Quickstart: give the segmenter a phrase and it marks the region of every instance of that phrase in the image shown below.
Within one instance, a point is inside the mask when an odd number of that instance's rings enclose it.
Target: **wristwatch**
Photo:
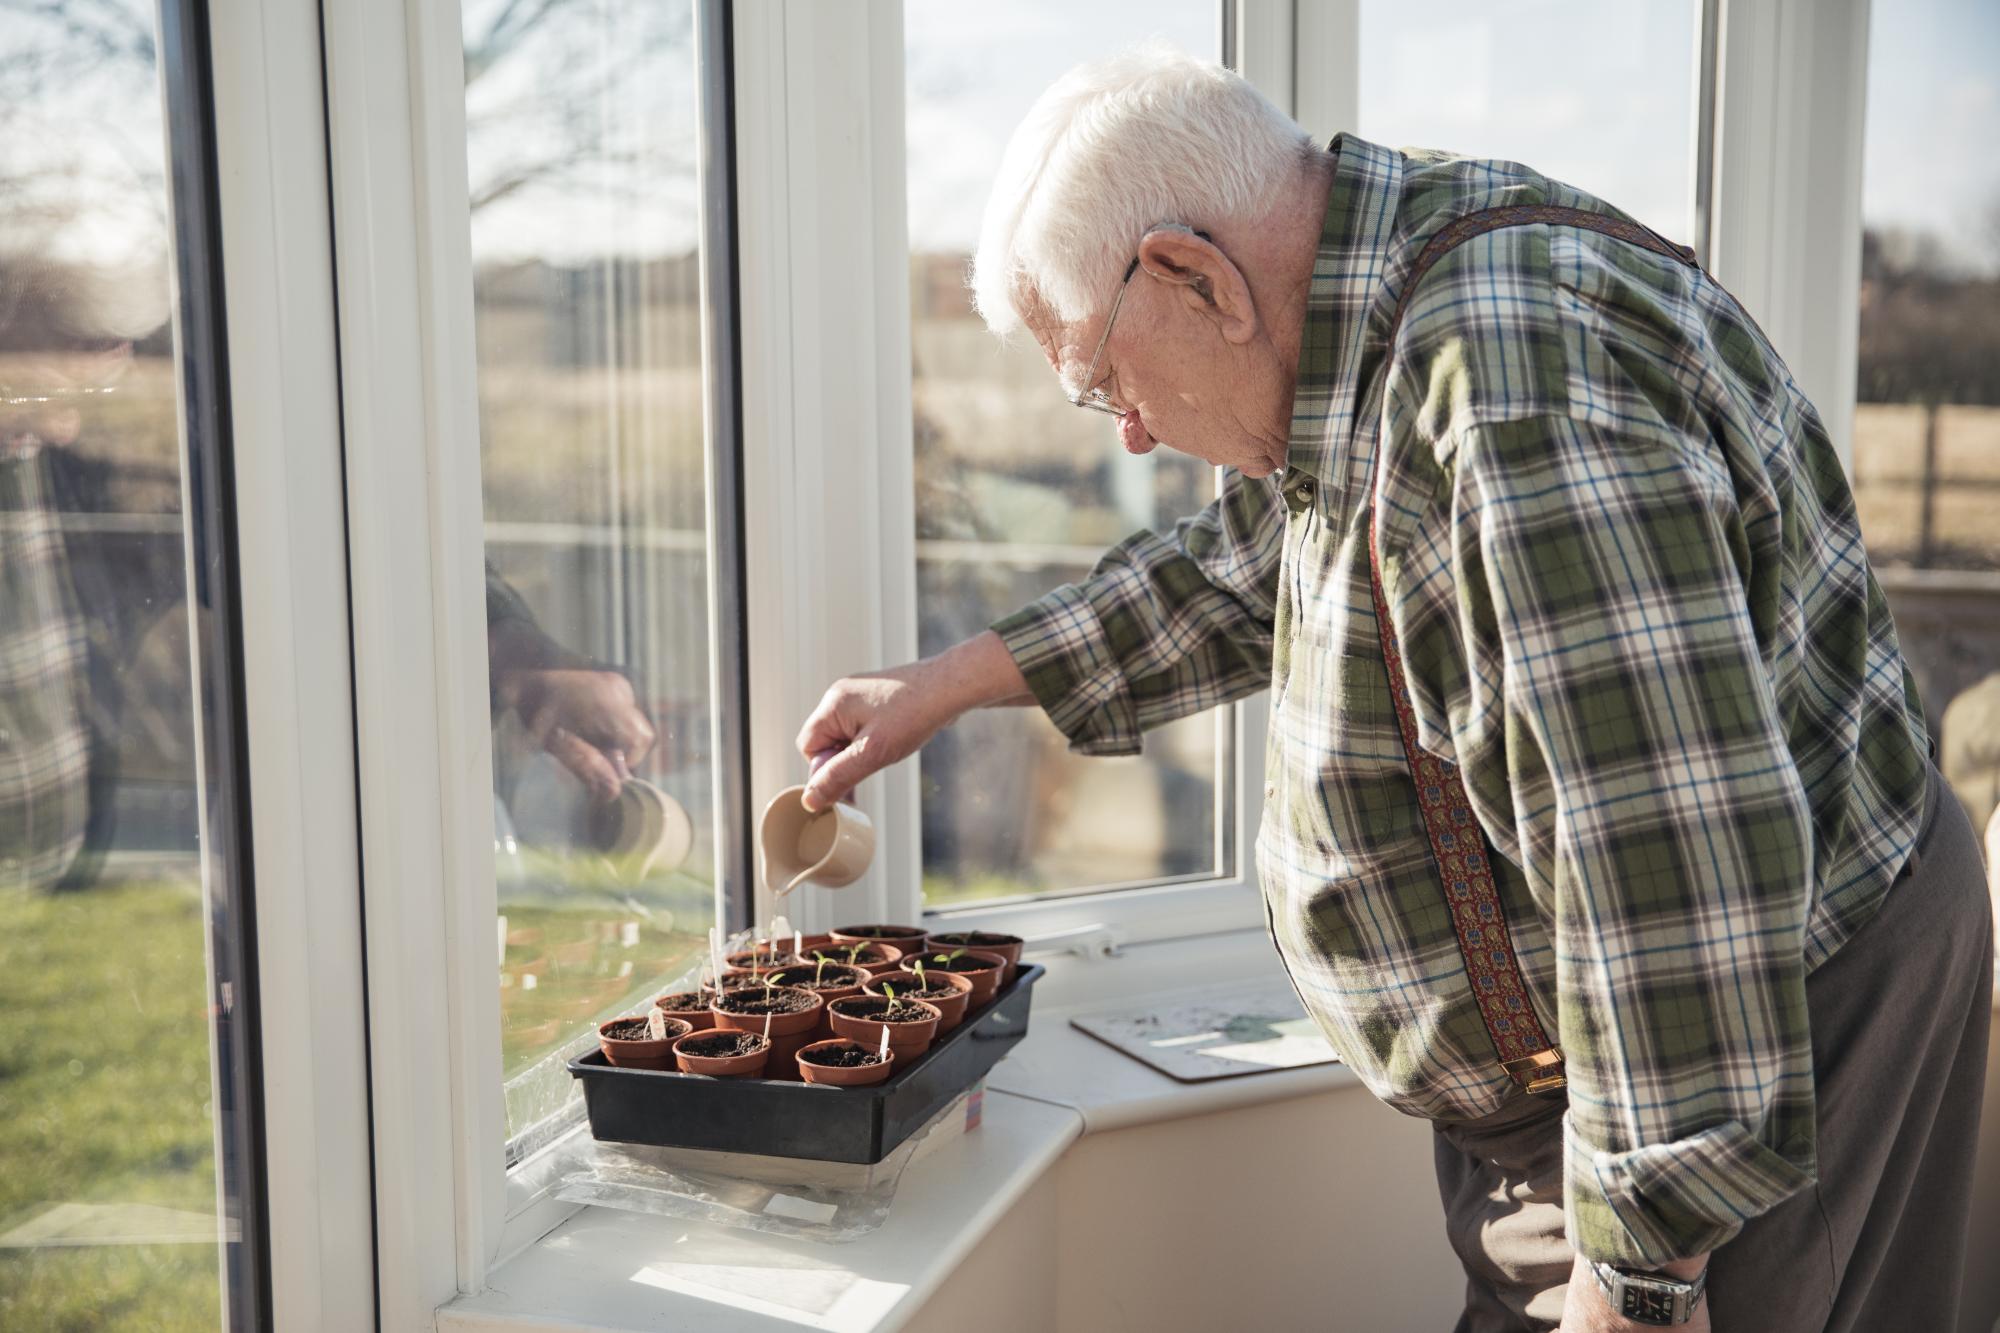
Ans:
[[[1671,1326],[1689,1322],[1705,1290],[1707,1268],[1690,1282],[1661,1273],[1632,1271],[1592,1260],[1590,1266],[1608,1303],[1624,1318],[1650,1326]]]

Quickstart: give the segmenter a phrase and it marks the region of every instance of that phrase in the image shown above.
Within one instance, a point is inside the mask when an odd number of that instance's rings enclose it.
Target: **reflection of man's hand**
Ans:
[[[501,681],[501,700],[518,714],[532,739],[573,773],[598,800],[615,800],[631,768],[653,747],[655,730],[638,706],[629,680],[616,672],[578,668],[514,669]]]

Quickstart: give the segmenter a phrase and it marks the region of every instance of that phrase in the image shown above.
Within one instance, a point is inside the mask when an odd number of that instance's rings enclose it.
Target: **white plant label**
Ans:
[[[794,930],[792,934],[794,945],[792,953],[794,957],[803,958],[802,945],[802,932]]]
[[[711,925],[708,934],[709,941],[711,974],[715,981],[719,990],[723,967],[722,937],[720,927]]]
[[[653,1040],[664,1040],[667,1036],[667,1017],[664,1011],[656,1006],[649,1011],[647,1022],[649,1037]]]
[[[878,1055],[885,1060],[889,1056],[890,1048],[890,1029],[885,1023],[881,1029]]]
[[[771,1033],[771,1029],[775,1011],[767,1011],[763,1034],[768,1045]]]

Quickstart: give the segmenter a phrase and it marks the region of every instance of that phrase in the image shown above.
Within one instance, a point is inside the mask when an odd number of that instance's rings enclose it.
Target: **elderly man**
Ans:
[[[1953,1328],[1990,1005],[1990,915],[1972,829],[1930,765],[1924,718],[1861,543],[1847,481],[1819,420],[1751,319],[1685,255],[1605,203],[1517,164],[1397,152],[1343,135],[1324,151],[1233,74],[1151,49],[1072,72],[1042,97],[1007,149],[974,267],[978,308],[998,333],[1027,328],[1077,405],[1112,414],[1127,451],[1169,446],[1230,469],[1220,500],[1170,534],[1137,534],[1090,573],[934,659],[834,684],[799,737],[802,751],[840,750],[815,776],[809,800],[830,801],[975,706],[1036,702],[1085,754],[1133,753],[1143,730],[1269,686],[1273,697],[1259,864],[1272,935],[1301,996],[1343,1058],[1385,1102],[1432,1120],[1449,1235],[1470,1279],[1462,1330],[1642,1328],[1940,1330]]]

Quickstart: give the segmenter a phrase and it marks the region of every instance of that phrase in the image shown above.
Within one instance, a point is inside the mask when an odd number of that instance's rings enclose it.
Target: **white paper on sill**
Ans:
[[[1253,982],[1200,989],[1153,1001],[1144,1009],[1109,1010],[1071,1017],[1072,1026],[1179,1081],[1194,1082],[1333,1062],[1338,1058],[1314,1022],[1306,1016],[1294,992],[1281,980],[1261,979]]]

